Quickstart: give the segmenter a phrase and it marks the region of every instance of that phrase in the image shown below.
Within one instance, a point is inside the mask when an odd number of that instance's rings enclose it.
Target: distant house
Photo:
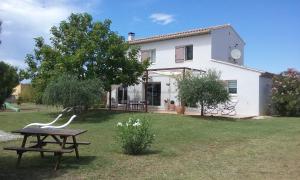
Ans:
[[[13,92],[10,98],[9,99],[10,101],[14,101],[17,100],[21,95],[23,91],[24,94],[24,92],[30,88],[31,88],[31,84],[23,84],[21,83],[15,87]]]
[[[266,113],[270,95],[271,83],[271,74],[269,73],[244,66],[244,50],[245,42],[233,28],[231,25],[217,26],[187,31],[144,38],[139,39],[135,39],[134,34],[129,32],[128,43],[141,47],[140,60],[150,59],[151,65],[148,70],[149,78],[147,89],[145,89],[145,83],[141,83],[135,86],[127,87],[123,87],[120,85],[113,86],[112,97],[120,104],[130,101],[144,101],[146,94],[149,107],[153,109],[164,109],[165,104],[165,100],[174,100],[175,104],[179,104],[177,97],[177,91],[176,82],[172,75],[185,70],[196,72],[203,72],[211,68],[221,72],[221,79],[227,83],[227,88],[231,96],[231,105],[219,105],[226,110],[219,109],[211,110],[211,113],[233,113],[233,115],[255,116],[262,115]]]

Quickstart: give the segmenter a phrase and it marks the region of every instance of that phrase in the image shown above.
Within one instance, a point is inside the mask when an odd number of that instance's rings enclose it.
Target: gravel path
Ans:
[[[7,133],[3,131],[0,130],[0,142],[8,141],[18,139],[23,137],[19,135],[10,134],[12,133]]]

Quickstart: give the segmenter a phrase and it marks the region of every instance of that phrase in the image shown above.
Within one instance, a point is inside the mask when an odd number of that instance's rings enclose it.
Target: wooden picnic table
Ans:
[[[23,139],[22,143],[20,147],[5,147],[4,150],[12,150],[16,151],[18,155],[17,166],[19,166],[22,156],[22,154],[28,151],[36,152],[40,152],[41,157],[44,157],[44,152],[49,152],[54,153],[54,156],[57,156],[57,160],[54,169],[57,170],[60,164],[62,155],[65,153],[72,153],[75,149],[76,158],[79,159],[79,154],[78,145],[89,145],[89,142],[77,142],[75,137],[81,134],[87,132],[87,130],[71,129],[60,129],[48,128],[32,127],[29,127],[18,130],[12,131],[12,133],[17,133],[23,135]],[[58,149],[47,149],[43,147],[48,144],[55,144],[59,145]],[[37,141],[30,141],[31,145],[26,147],[27,138],[31,136],[35,136]],[[47,137],[52,137],[53,140],[47,140],[46,141]],[[68,137],[73,139],[71,141],[67,141]],[[67,148],[66,145],[70,145]]]

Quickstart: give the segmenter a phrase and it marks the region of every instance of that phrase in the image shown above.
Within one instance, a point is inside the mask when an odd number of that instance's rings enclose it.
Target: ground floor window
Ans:
[[[159,82],[152,82],[150,83],[149,81],[147,89],[147,97],[149,105],[158,106],[162,105],[161,104],[161,83]]]
[[[237,94],[237,80],[228,80],[226,81],[227,83],[227,88],[229,93],[232,94]]]
[[[120,86],[118,89],[118,96],[117,94],[118,98],[118,103],[121,104],[126,104],[127,100],[127,93],[128,95],[127,87]]]

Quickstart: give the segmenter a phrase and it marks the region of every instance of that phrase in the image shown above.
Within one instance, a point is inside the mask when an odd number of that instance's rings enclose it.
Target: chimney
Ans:
[[[128,35],[128,41],[131,41],[135,39],[135,33],[131,32],[129,32]]]

